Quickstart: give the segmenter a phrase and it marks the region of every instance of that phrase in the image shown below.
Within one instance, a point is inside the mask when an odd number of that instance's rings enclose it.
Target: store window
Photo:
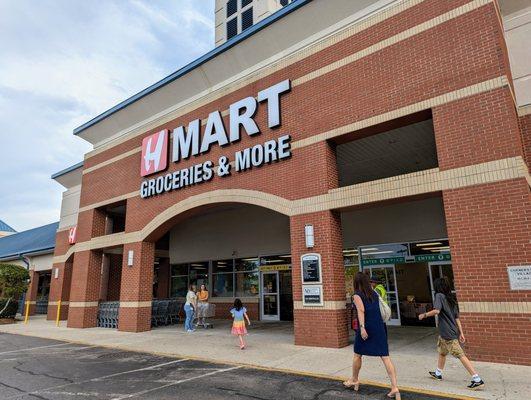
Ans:
[[[197,263],[191,263],[189,269],[189,284],[195,284],[199,290],[200,285],[204,284],[208,289],[209,279],[209,262],[201,262]]]
[[[234,297],[234,260],[230,259],[228,260],[220,260],[212,262],[212,293],[213,297]]]
[[[238,34],[238,27],[237,22],[238,18],[236,17],[231,20],[227,21],[227,27],[226,25],[227,31],[227,40],[228,40],[234,37]]]
[[[242,13],[241,22],[241,30],[242,32],[247,29],[251,27],[253,24],[253,8],[251,7]]]
[[[174,298],[177,297],[185,297],[188,289],[188,276],[189,264],[178,264],[171,266],[171,282],[170,297]]]
[[[235,259],[235,279],[236,297],[253,297],[258,296],[259,290],[259,274],[258,270],[259,266],[259,259],[256,258]]]
[[[360,271],[359,264],[359,258],[358,249],[354,248],[351,248],[343,250],[343,258],[345,270],[346,293],[349,299],[354,295],[354,280],[356,273]]]
[[[227,3],[226,12],[227,10],[227,18],[228,18],[237,12],[237,0],[229,0]]]

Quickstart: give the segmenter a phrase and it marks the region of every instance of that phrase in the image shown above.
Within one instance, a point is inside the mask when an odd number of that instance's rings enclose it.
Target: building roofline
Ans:
[[[51,179],[55,179],[66,174],[75,170],[79,168],[83,167],[84,163],[82,160],[81,162],[66,168],[58,172],[51,175]]]
[[[74,129],[73,134],[77,135],[89,128],[146,96],[150,94],[190,72],[212,59],[223,53],[241,42],[252,36],[273,23],[312,1],[313,0],[296,0],[239,34],[195,60],[159,81],[116,105],[85,123]]]
[[[51,247],[47,247],[31,249],[28,250],[23,252],[17,252],[10,254],[5,255],[0,258],[0,262],[14,260],[20,258],[20,256],[34,256],[48,254],[53,254],[55,247],[55,246]]]

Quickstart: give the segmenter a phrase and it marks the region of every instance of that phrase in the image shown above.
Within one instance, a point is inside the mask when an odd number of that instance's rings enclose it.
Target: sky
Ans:
[[[73,135],[73,129],[199,57],[214,47],[214,0],[47,0],[0,0],[0,218],[19,232],[59,220],[62,186],[50,178],[52,174],[83,160],[83,155],[91,149],[91,144]]]

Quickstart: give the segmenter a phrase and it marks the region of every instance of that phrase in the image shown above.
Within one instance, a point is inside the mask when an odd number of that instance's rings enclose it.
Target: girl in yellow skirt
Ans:
[[[245,308],[239,298],[234,301],[234,307],[229,311],[232,315],[233,319],[233,323],[231,333],[239,337],[240,350],[244,350],[246,345],[243,336],[247,334],[247,330],[245,324],[245,319],[248,325],[251,324]]]

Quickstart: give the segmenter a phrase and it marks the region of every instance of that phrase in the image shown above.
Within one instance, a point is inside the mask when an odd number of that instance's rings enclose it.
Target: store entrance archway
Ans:
[[[291,250],[289,217],[280,213],[260,206],[238,203],[221,203],[194,209],[175,219],[173,225],[157,240],[155,248],[155,279],[154,298],[159,300],[163,297],[156,294],[167,294],[166,298],[183,302],[190,284],[205,285],[209,293],[209,303],[216,305],[214,318],[230,318],[230,311],[236,298],[240,298],[247,309],[251,319],[266,321],[293,321],[293,301],[291,271]]]

